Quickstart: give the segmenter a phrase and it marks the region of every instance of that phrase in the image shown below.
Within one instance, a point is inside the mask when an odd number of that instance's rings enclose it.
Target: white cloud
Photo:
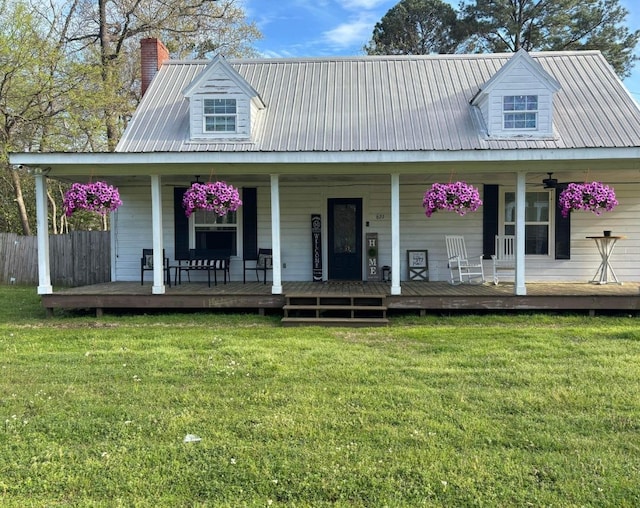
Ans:
[[[336,0],[336,4],[345,11],[352,11],[356,13],[354,17],[345,22],[341,23],[330,30],[325,30],[322,35],[323,40],[334,47],[343,49],[355,46],[361,47],[369,41],[373,32],[373,28],[387,10],[397,3],[397,0]]]
[[[372,10],[386,3],[389,3],[389,0],[340,0],[336,2],[336,3],[346,10],[360,11],[361,10]]]
[[[297,45],[293,45],[293,46],[282,49],[278,51],[266,50],[259,53],[262,58],[289,58],[301,56],[306,54],[303,46]]]
[[[323,39],[335,46],[343,48],[364,43],[370,39],[373,27],[375,23],[371,20],[369,16],[365,16],[350,22],[341,24],[334,28],[323,33]]]

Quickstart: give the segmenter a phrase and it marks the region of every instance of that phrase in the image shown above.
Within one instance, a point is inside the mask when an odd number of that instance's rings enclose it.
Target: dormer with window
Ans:
[[[256,90],[230,65],[220,56],[216,56],[182,93],[189,101],[189,116],[190,140],[196,142],[227,141],[251,141],[254,134],[256,121],[260,110],[264,109],[265,105]]]
[[[557,80],[549,74],[524,50],[520,50],[490,79],[485,83],[469,103],[478,109],[487,138],[539,138],[548,139],[554,137],[553,119],[554,113],[554,95],[561,87]]]

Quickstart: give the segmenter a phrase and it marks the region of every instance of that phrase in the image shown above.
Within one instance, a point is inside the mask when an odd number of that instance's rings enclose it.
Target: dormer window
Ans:
[[[515,95],[513,96],[505,96],[503,99],[503,128],[506,130],[533,130],[537,129],[538,117],[538,95]]]
[[[244,143],[251,142],[258,128],[261,110],[266,108],[257,91],[221,56],[217,55],[195,78],[182,93],[189,102],[189,140],[194,143],[231,142]]]
[[[203,129],[205,133],[236,133],[237,115],[236,99],[204,99],[203,102]]]
[[[532,57],[522,48],[482,85],[469,103],[475,108],[473,112],[478,121],[478,128],[487,139],[511,139],[518,140],[535,139],[555,139],[553,120],[554,116],[554,95],[562,89],[560,83],[552,76]]]

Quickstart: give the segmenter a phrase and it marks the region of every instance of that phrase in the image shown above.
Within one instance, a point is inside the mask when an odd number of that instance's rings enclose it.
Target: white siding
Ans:
[[[323,232],[323,265],[326,279],[327,263],[327,199],[343,197],[363,198],[363,236],[369,232],[377,232],[379,240],[379,266],[391,265],[391,247],[389,177],[374,177],[369,184],[358,180],[337,179],[330,182],[288,182],[281,177],[282,247],[282,281],[307,281],[312,279],[310,216],[318,213],[322,216]],[[615,184],[616,194],[620,204],[614,211],[597,216],[589,212],[573,212],[571,220],[571,260],[555,260],[553,255],[534,257],[528,256],[526,260],[526,281],[586,282],[592,278],[601,261],[593,240],[585,238],[601,234],[603,230],[612,230],[614,235],[627,236],[618,242],[611,261],[619,280],[626,282],[639,282],[638,255],[640,251],[640,225],[636,219],[640,214],[640,184]],[[449,280],[444,236],[451,233],[464,235],[469,256],[482,255],[482,210],[461,217],[454,213],[438,212],[427,218],[421,205],[423,195],[433,182],[428,177],[404,176],[400,178],[401,249],[401,281],[407,280],[406,250],[427,249],[430,281]],[[142,249],[152,247],[150,187],[119,187],[123,204],[114,215],[113,226],[116,258],[114,281],[138,281],[140,276],[139,266]],[[264,181],[258,186],[258,246],[268,248],[272,246],[270,220],[270,190],[268,182]],[[166,184],[162,186],[164,239],[166,253],[174,265],[173,187]],[[232,258],[231,271],[232,280],[242,280],[241,229],[239,229],[239,256]],[[482,190],[482,181],[489,181],[490,175],[475,175],[465,180]],[[249,181],[228,181],[236,186],[256,186]],[[485,259],[485,273],[490,277],[491,261]],[[497,183],[511,186],[508,177]]]
[[[579,211],[571,213],[571,260],[560,260],[540,258],[527,259],[526,270],[526,282],[545,281],[586,282],[592,279],[600,263],[600,258],[594,241],[586,237],[602,235],[604,230],[611,230],[613,236],[623,236],[627,238],[618,241],[610,260],[618,279],[625,282],[640,281],[640,271],[638,267],[640,248],[640,223],[637,219],[640,213],[640,203],[637,198],[640,193],[640,184],[615,185],[616,196],[620,204],[613,211],[597,216],[590,212]]]
[[[248,134],[249,134],[252,140],[256,139],[258,135],[258,120],[260,113],[260,108],[256,105],[255,101],[251,100],[250,103],[250,121]]]
[[[151,193],[150,186],[120,187],[119,191],[123,204],[113,215],[112,227],[115,246],[115,269],[113,278],[117,281],[140,281],[140,260],[143,248],[152,248]],[[163,235],[166,255],[172,260],[174,256],[173,225],[173,191],[171,187],[162,186],[163,226]],[[148,271],[145,275],[145,280],[151,283],[152,279],[152,273]]]
[[[430,188],[433,181],[426,182],[424,178],[416,179],[401,176],[401,193],[400,197],[401,207],[401,280],[407,280],[407,250],[428,250],[429,281],[449,280],[449,274],[444,235],[455,234],[464,235],[468,256],[480,256],[482,252],[482,207],[475,213],[469,213],[464,216],[460,216],[454,213],[438,211],[430,217],[426,217],[422,203],[424,192]],[[482,182],[475,179],[465,179],[466,182],[479,188],[482,194]]]

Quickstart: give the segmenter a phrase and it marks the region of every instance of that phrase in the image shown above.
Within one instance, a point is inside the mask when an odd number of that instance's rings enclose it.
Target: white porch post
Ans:
[[[270,177],[271,183],[271,219],[272,241],[273,267],[272,273],[273,277],[272,294],[282,294],[282,272],[280,232],[280,213],[279,190],[279,175],[273,173]]]
[[[49,241],[48,224],[47,195],[47,187],[46,176],[40,172],[35,175],[35,184],[37,224],[38,271],[39,279],[39,284],[37,290],[37,294],[52,294],[53,290],[51,282]]]
[[[153,254],[153,279],[152,294],[165,294],[164,276],[165,272],[164,268],[163,243],[162,203],[161,177],[158,175],[151,175],[152,224]]]
[[[401,295],[400,276],[400,174],[391,174],[391,239],[392,243],[391,250],[391,295]]]
[[[518,172],[516,182],[516,239],[515,252],[516,256],[515,265],[515,285],[514,289],[516,295],[526,295],[525,274],[525,218],[526,196],[526,172]]]

